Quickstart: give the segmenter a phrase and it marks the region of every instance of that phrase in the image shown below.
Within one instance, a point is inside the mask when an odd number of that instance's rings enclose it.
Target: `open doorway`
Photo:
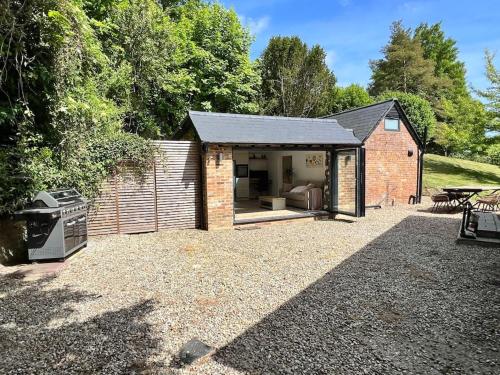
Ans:
[[[233,148],[234,170],[234,223],[243,223],[286,219],[313,216],[324,216],[329,214],[329,203],[325,194],[328,190],[328,162],[329,152],[322,150],[278,150]]]

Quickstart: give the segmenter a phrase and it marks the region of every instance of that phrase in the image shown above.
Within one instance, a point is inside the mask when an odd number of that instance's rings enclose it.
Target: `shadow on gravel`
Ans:
[[[498,284],[500,277],[500,250],[456,245],[455,239],[460,219],[436,217],[410,216],[383,234],[293,298],[215,353],[214,360],[245,373],[299,374],[360,373],[499,373],[500,294]]]
[[[73,311],[72,305],[87,302],[97,302],[101,295],[83,293],[68,288],[48,289],[51,278],[30,282],[26,282],[11,274],[6,276],[0,276],[0,373],[121,373],[136,373],[150,370],[151,368],[162,367],[161,363],[151,364],[149,360],[157,347],[158,341],[149,324],[144,321],[147,314],[154,309],[153,301],[148,301],[115,311],[111,311],[84,321],[78,321],[74,317],[66,319]]]
[[[440,207],[434,211],[432,211],[433,207],[431,204],[428,208],[418,209],[417,208],[417,212],[428,213],[430,213],[434,215],[439,215],[446,214],[446,215],[463,213],[463,209],[459,208],[451,208],[453,209],[444,208]]]

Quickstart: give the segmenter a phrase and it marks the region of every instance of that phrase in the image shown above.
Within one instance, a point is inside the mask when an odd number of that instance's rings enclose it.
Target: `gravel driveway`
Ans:
[[[369,210],[366,217],[354,221],[325,221],[264,227],[256,230],[200,231],[178,231],[126,236],[110,236],[92,241],[88,248],[70,259],[67,267],[56,277],[35,281],[27,281],[6,275],[0,277],[0,373],[25,373],[266,374],[423,373],[427,374],[500,373],[500,249],[457,245],[455,239],[459,224],[459,215],[432,215],[415,206],[410,208]],[[180,347],[194,337],[215,348],[213,355],[185,368],[177,368],[174,358]]]

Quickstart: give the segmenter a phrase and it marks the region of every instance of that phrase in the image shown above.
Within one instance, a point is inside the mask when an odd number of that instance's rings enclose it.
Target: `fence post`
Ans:
[[[157,185],[156,166],[156,154],[153,163],[153,175],[154,203],[155,226],[155,232],[159,231],[158,230],[158,217],[157,198]]]
[[[117,223],[117,234],[120,234],[120,222],[119,197],[118,182],[117,178],[117,174],[118,173],[114,172],[114,180],[115,200],[116,219]]]

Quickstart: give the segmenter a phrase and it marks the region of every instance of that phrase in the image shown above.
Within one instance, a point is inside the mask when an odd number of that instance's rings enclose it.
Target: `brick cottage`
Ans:
[[[190,111],[176,138],[198,142],[201,154],[201,196],[203,227],[207,229],[218,229],[253,223],[286,222],[297,219],[316,219],[338,213],[364,217],[365,207],[405,203],[420,196],[421,188],[421,157],[424,151],[421,142],[396,99],[336,114],[320,119],[314,119],[213,113]]]
[[[383,102],[330,115],[328,118],[336,119],[342,127],[353,130],[356,137],[364,143],[365,155],[365,201],[367,206],[378,206],[408,203],[410,199],[418,199],[421,195],[421,172],[423,156],[423,145],[414,128],[396,99],[392,99]]]

